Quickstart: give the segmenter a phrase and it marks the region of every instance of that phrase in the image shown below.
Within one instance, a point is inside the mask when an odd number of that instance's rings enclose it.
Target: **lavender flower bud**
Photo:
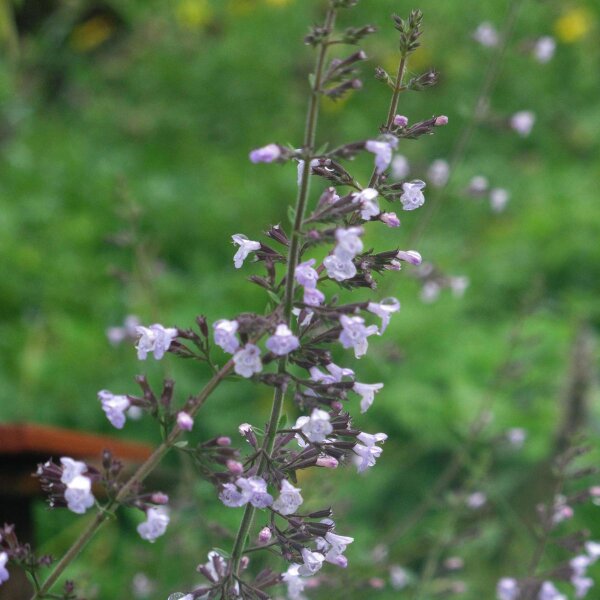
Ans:
[[[165,494],[161,492],[156,492],[151,495],[151,502],[158,505],[165,505],[168,503],[169,499],[168,495]]]
[[[250,152],[249,157],[252,163],[270,163],[275,161],[279,159],[282,155],[282,148],[278,145],[273,143],[268,145],[254,150]]]
[[[400,220],[397,215],[393,212],[387,212],[379,214],[379,220],[388,226],[388,227],[395,228],[400,226]]]
[[[270,528],[266,526],[266,527],[262,528],[259,533],[258,536],[258,543],[261,545],[266,544],[270,541],[272,537],[272,533]]]
[[[182,411],[177,414],[177,424],[180,429],[186,431],[191,431],[193,427],[194,422],[192,417],[187,413]]]
[[[403,115],[395,115],[393,122],[395,126],[402,128],[403,128],[407,126],[409,121],[407,117]]]

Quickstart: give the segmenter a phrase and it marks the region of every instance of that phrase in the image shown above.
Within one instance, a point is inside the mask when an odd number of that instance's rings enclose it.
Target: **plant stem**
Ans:
[[[393,94],[391,99],[385,126],[385,130],[389,130],[393,122],[397,109],[399,100],[399,96],[402,89],[402,84],[406,70],[408,54],[406,52],[402,52],[395,83]],[[378,177],[378,173],[376,168],[374,168],[368,185],[369,188],[373,187],[377,181]]]
[[[305,126],[302,157],[304,165],[296,202],[294,222],[290,242],[285,279],[285,289],[283,303],[283,317],[286,324],[290,326],[295,287],[294,273],[299,260],[303,221],[310,188],[310,163],[313,158],[322,82],[325,62],[328,47],[327,38],[321,42],[316,61],[314,82],[311,91]],[[282,386],[275,389],[270,415],[261,447],[261,456],[256,475],[264,473],[272,454],[277,428],[282,413],[285,390]],[[247,504],[235,540],[231,556],[230,578],[237,578],[239,571],[239,566],[256,510],[251,504]],[[327,12],[324,27],[330,33],[335,25],[336,8],[330,7]],[[286,373],[287,357],[285,356],[279,360],[278,373]]]
[[[121,489],[115,499],[111,501],[96,514],[94,518],[57,564],[44,582],[34,594],[31,600],[38,600],[47,596],[48,592],[69,565],[83,549],[99,529],[116,511],[120,503],[124,501],[134,486],[143,482],[146,477],[152,472],[171,448],[183,431],[176,425],[165,440],[137,470]],[[233,366],[233,360],[229,360],[209,381],[199,394],[194,398],[192,407],[189,412],[191,416],[195,415],[210,395],[232,370]]]

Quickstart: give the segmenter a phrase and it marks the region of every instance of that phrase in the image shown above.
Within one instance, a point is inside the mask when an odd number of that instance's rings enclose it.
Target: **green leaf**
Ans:
[[[288,219],[291,225],[294,226],[295,222],[296,215],[296,211],[295,208],[290,205],[287,212]]]
[[[179,441],[174,444],[174,447],[182,449],[188,446],[188,441],[186,440],[181,440],[183,441]]]
[[[277,294],[270,290],[267,290],[267,293],[270,299],[277,305],[278,305],[281,303],[281,299]]]

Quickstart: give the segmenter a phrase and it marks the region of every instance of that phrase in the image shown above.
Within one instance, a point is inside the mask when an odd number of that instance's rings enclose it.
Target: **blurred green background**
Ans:
[[[212,320],[265,309],[265,295],[244,279],[259,268],[233,269],[230,234],[241,232],[255,240],[269,224],[286,223],[296,186],[295,166],[251,165],[248,150],[273,141],[300,145],[312,52],[301,43],[309,25],[319,22],[323,3],[317,0],[178,0],[92,4],[82,0],[2,2],[0,21],[3,49],[0,76],[0,421],[48,423],[136,440],[157,441],[155,427],[147,420],[129,423],[121,433],[110,428],[95,396],[99,389],[135,394],[134,374],[144,372],[157,386],[165,374],[176,378],[179,401],[200,388],[209,374],[200,366],[171,357],[139,364],[130,345],[110,346],[104,331],[133,313],[143,321],[187,327],[200,312]],[[469,277],[470,285],[461,299],[445,288],[433,304],[420,301],[420,285],[409,266],[381,282],[378,296],[397,295],[403,306],[387,333],[361,362],[345,357],[364,382],[386,382],[369,414],[356,416],[356,422],[368,432],[385,431],[390,436],[377,467],[361,478],[351,469],[310,476],[305,495],[311,508],[333,503],[340,533],[356,536],[347,573],[327,569],[339,585],[309,592],[312,598],[429,598],[453,585],[462,599],[492,598],[496,580],[503,575],[521,576],[533,549],[527,526],[534,504],[545,498],[543,464],[554,454],[573,376],[574,342],[583,328],[593,338],[600,324],[600,210],[598,199],[600,164],[599,6],[594,0],[567,2],[524,1],[490,101],[488,118],[479,123],[445,193],[427,189],[429,202],[441,201],[414,246],[444,274]],[[418,7],[426,13],[423,45],[408,68],[415,74],[433,66],[442,73],[438,87],[401,96],[400,111],[413,121],[447,113],[450,125],[419,141],[404,140],[398,149],[411,163],[411,177],[424,179],[431,160],[450,157],[471,114],[493,49],[480,46],[471,35],[482,20],[500,27],[509,7],[505,0],[449,2],[422,0],[417,6],[396,0],[365,1],[340,15],[341,26],[378,25],[380,32],[363,43],[370,60],[363,67],[364,89],[336,103],[324,99],[318,139],[338,144],[375,135],[387,111],[389,91],[371,76],[377,64],[394,71],[396,38],[388,16]],[[192,468],[179,456],[170,459],[183,475],[170,489],[176,507],[169,533],[152,547],[136,537],[137,514],[125,511],[99,536],[70,571],[88,599],[131,599],[133,576],[138,574],[134,597],[160,599],[201,581],[193,570],[212,546],[230,546],[211,525],[219,521],[234,529],[241,511],[221,508],[210,485],[196,482]],[[222,385],[202,411],[191,438],[201,440],[216,433],[235,437],[239,422],[264,423],[270,406],[270,389],[241,382]],[[60,555],[87,520],[59,510],[48,515],[41,500],[36,512],[39,549]],[[367,240],[378,249],[407,248],[424,222],[429,203],[419,211],[403,214],[400,230],[371,226]],[[404,537],[397,535],[461,448],[466,456],[449,488],[435,496],[433,506]],[[464,191],[477,174],[512,194],[501,214]],[[598,436],[597,350],[592,350],[584,419],[592,441]],[[520,137],[503,122],[520,109],[534,111],[537,121],[529,137]],[[555,57],[545,65],[533,59],[528,44],[546,34],[558,41]],[[426,587],[392,588],[388,566],[403,565],[417,581],[425,571]],[[600,537],[599,508],[587,505],[564,530],[586,527]],[[465,494],[480,490],[489,496],[480,511],[449,510]],[[508,428],[525,428],[528,438],[520,450],[500,441]],[[483,404],[491,421],[474,442],[465,442]],[[455,572],[443,568],[444,559],[459,555],[465,567]],[[362,156],[354,166],[364,181],[372,161]],[[145,595],[140,572],[152,581]],[[324,186],[315,179],[313,197]],[[579,490],[592,481],[575,482]]]

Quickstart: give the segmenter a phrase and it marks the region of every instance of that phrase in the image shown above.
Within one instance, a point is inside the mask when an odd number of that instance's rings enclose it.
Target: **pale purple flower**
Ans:
[[[156,585],[144,572],[138,572],[133,576],[131,585],[133,596],[140,599],[147,598],[155,591]],[[185,600],[185,596],[183,596],[178,600]]]
[[[505,208],[510,198],[510,194],[506,189],[502,188],[495,188],[490,191],[490,205],[493,212],[498,213],[502,212]]]
[[[358,472],[360,473],[375,465],[377,458],[382,454],[382,448],[375,444],[384,442],[388,437],[385,433],[369,434],[363,432],[356,437],[362,443],[357,443],[354,447],[355,456],[354,461],[357,467]]]
[[[233,320],[222,319],[217,321],[213,324],[214,336],[214,342],[226,352],[233,355],[240,346],[240,343],[237,337],[237,332],[239,325],[237,321]]]
[[[83,475],[84,472],[87,471],[87,465],[83,462],[75,460],[69,457],[62,457],[60,461],[63,467],[63,471],[61,477],[61,482],[68,486],[70,482],[78,476]]]
[[[347,377],[354,378],[355,374],[353,370],[349,368],[341,367],[332,362],[326,365],[326,368],[329,372],[336,382],[342,382],[343,377]]]
[[[260,531],[257,537],[258,543],[262,545],[267,544],[272,538],[272,532],[270,527],[266,526],[260,530]]]
[[[396,213],[391,212],[380,213],[379,217],[380,221],[387,225],[388,227],[395,228],[400,227],[401,223]]]
[[[484,506],[487,502],[487,498],[486,494],[480,491],[478,491],[471,494],[467,497],[466,502],[467,507],[473,510],[476,510]]]
[[[273,503],[273,499],[271,495],[267,493],[267,484],[265,480],[257,476],[246,478],[241,477],[236,480],[236,484],[242,492],[244,503],[248,502],[257,508],[265,508]]]
[[[342,331],[340,335],[339,340],[344,348],[354,347],[355,358],[359,358],[367,353],[368,346],[368,342],[367,338],[371,335],[377,333],[378,329],[376,325],[365,326],[363,317],[356,316],[350,317],[346,315],[340,315],[340,323],[342,326]]]
[[[400,197],[400,200],[403,206],[403,210],[409,211],[417,209],[425,203],[425,197],[421,190],[425,188],[426,184],[420,180],[415,180],[411,182],[407,182],[402,185],[403,193]]]
[[[286,324],[277,325],[275,334],[267,339],[266,346],[270,351],[279,356],[286,355],[295,350],[300,346],[298,338],[294,335]]]
[[[392,565],[389,570],[390,576],[390,582],[393,589],[397,591],[401,590],[405,588],[409,585],[410,581],[410,577],[408,572],[402,567],[398,565]]]
[[[408,159],[403,155],[397,154],[392,161],[391,167],[392,173],[392,177],[397,180],[406,178],[410,172],[410,165]]]
[[[289,600],[302,600],[305,598],[302,593],[306,583],[299,573],[299,569],[300,565],[293,563],[288,568],[286,572],[282,574],[282,578],[287,586],[287,593]]]
[[[295,513],[300,505],[303,503],[303,499],[300,493],[300,488],[296,488],[286,480],[284,478],[281,483],[280,495],[278,499],[273,503],[272,507],[280,513],[284,515],[289,515]]]
[[[400,310],[400,303],[396,298],[391,297],[384,299],[380,303],[369,302],[367,306],[367,310],[381,318],[381,322],[380,335],[384,333],[391,319],[392,314]]]
[[[350,279],[356,275],[357,271],[356,267],[352,261],[352,259],[342,259],[335,255],[329,255],[322,261],[327,271],[328,277],[337,281],[342,281]]]
[[[420,293],[420,298],[423,302],[427,303],[431,303],[435,301],[439,296],[441,289],[440,285],[434,281],[427,281],[423,286]]]
[[[177,424],[180,429],[186,431],[191,431],[193,427],[194,422],[192,417],[187,413],[181,410],[177,415]]]
[[[225,483],[222,487],[221,491],[219,494],[219,498],[225,506],[230,507],[239,507],[243,506],[246,502],[243,495],[234,484],[230,483]]]
[[[125,413],[129,408],[131,404],[126,395],[116,395],[106,390],[100,390],[97,395],[102,404],[102,408],[111,424],[118,429],[122,429],[125,423],[126,419]]]
[[[594,583],[593,579],[586,577],[572,577],[571,582],[575,589],[575,599],[584,598],[587,594],[589,590],[593,587]]]
[[[248,343],[241,349],[236,352],[233,357],[235,373],[245,378],[250,378],[254,374],[262,371],[262,367],[261,354],[260,350],[256,345]]]
[[[312,310],[306,309],[302,309],[298,307],[294,307],[292,310],[292,314],[297,317],[298,322],[300,327],[308,326],[312,320],[314,313]],[[317,290],[312,290],[317,292],[318,294],[314,296],[309,294],[309,299],[315,301],[319,299],[321,293]],[[306,297],[306,293],[309,289],[305,289],[305,299]],[[302,319],[299,318],[302,316]],[[323,299],[324,301],[324,294]]]
[[[335,564],[344,568],[347,566],[347,561],[342,556],[349,544],[353,543],[354,538],[347,536],[342,536],[329,531],[324,537],[329,546],[329,548],[325,554],[325,560],[333,564]],[[345,560],[340,560],[342,558]]]
[[[496,588],[496,594],[497,600],[517,600],[519,596],[520,592],[517,580],[513,578],[501,578],[498,582]]]
[[[509,444],[515,448],[521,448],[524,444],[526,440],[527,436],[527,431],[523,428],[512,428],[506,431],[506,438]]]
[[[95,500],[91,490],[91,480],[86,476],[78,475],[71,480],[65,489],[64,496],[67,503],[67,508],[73,512],[79,514],[83,514],[94,505]]]
[[[316,263],[315,259],[311,259],[297,265],[294,274],[296,280],[298,284],[306,288],[316,288],[319,277],[318,272],[312,266]]]
[[[6,567],[8,560],[8,554],[5,552],[0,552],[0,585],[5,582],[9,580],[9,573]]]
[[[300,160],[298,161],[297,172],[297,183],[299,187],[301,184],[304,168],[305,161],[304,160]],[[318,166],[319,164],[319,159],[313,159],[310,163],[310,167]]]
[[[524,110],[513,114],[510,119],[510,127],[522,137],[526,137],[530,134],[536,120],[535,114],[531,111]]]
[[[152,324],[149,328],[141,326],[136,328],[136,332],[139,337],[137,345],[137,354],[139,360],[145,360],[148,353],[153,353],[156,360],[160,360],[168,350],[173,340],[177,337],[178,331],[176,328],[166,328],[159,324]]]
[[[477,42],[486,47],[494,47],[498,45],[500,37],[494,25],[486,21],[479,25],[473,34],[473,37]]]
[[[450,174],[450,167],[447,161],[442,159],[438,159],[433,161],[429,167],[427,174],[427,177],[431,185],[435,187],[444,187],[448,181]]]
[[[395,114],[394,120],[393,122],[395,126],[400,127],[402,128],[407,126],[409,121],[407,117],[406,116],[397,114],[396,116]]]
[[[475,195],[479,195],[484,194],[487,190],[489,186],[489,182],[486,176],[478,175],[473,177],[470,181],[467,189],[470,194]]]
[[[367,384],[356,382],[353,387],[353,391],[361,396],[361,400],[360,404],[362,413],[366,412],[370,407],[374,401],[375,393],[383,388],[383,383]]]
[[[393,138],[392,142],[382,141],[376,141],[370,140],[366,142],[365,149],[369,152],[375,154],[375,167],[378,174],[380,174],[387,169],[391,162],[393,150],[397,144],[397,139]]]
[[[334,250],[334,255],[341,260],[351,260],[363,250],[363,243],[360,236],[363,234],[363,227],[351,227],[347,229],[338,228],[335,233],[337,242],[336,246]],[[361,197],[358,194],[355,199]]]
[[[260,242],[249,240],[244,234],[233,234],[232,238],[234,245],[238,245],[239,247],[233,258],[235,268],[241,268],[245,260],[251,252],[259,250],[261,246]]]
[[[396,255],[397,259],[408,263],[417,266],[422,263],[422,256],[418,251],[414,250],[410,250],[406,251],[399,251]]]
[[[538,600],[567,600],[567,597],[559,592],[552,582],[548,581],[544,581],[542,585],[538,596]]]
[[[325,300],[325,294],[316,288],[311,288],[307,287],[304,289],[303,300],[304,304],[308,306],[320,306]]]
[[[380,211],[378,202],[377,200],[378,194],[377,190],[370,188],[365,188],[359,193],[355,195],[353,201],[361,205],[361,219],[368,220],[378,215]],[[362,251],[362,241],[360,244]],[[357,251],[353,254],[356,255]]]
[[[299,575],[304,576],[309,576],[314,574],[321,569],[324,559],[324,555],[320,553],[311,551],[307,548],[303,548],[302,552],[302,556],[304,563],[303,565],[299,566],[298,571]]]
[[[454,297],[459,298],[464,296],[464,294],[470,283],[469,277],[464,276],[455,276],[449,278],[449,282],[450,288]]]
[[[327,436],[334,430],[330,422],[330,416],[327,412],[320,409],[314,408],[310,416],[302,416],[297,419],[294,429],[300,429],[304,435],[310,442],[319,443],[326,441]],[[305,445],[303,440],[298,436],[299,445]]]
[[[109,341],[112,345],[117,345],[128,339],[135,340],[137,337],[136,332],[136,328],[142,324],[136,315],[128,315],[125,319],[122,327],[111,327],[106,330],[106,334]]]
[[[550,36],[542,36],[536,40],[533,49],[533,55],[537,61],[543,64],[549,62],[553,58],[556,48],[556,42],[554,38]]]
[[[165,533],[170,520],[167,510],[163,507],[151,507],[146,510],[146,520],[137,526],[137,530],[142,539],[152,542]]]
[[[272,143],[257,149],[252,150],[249,155],[251,162],[255,163],[270,163],[275,161],[281,157],[282,153],[281,147],[274,143]]]

